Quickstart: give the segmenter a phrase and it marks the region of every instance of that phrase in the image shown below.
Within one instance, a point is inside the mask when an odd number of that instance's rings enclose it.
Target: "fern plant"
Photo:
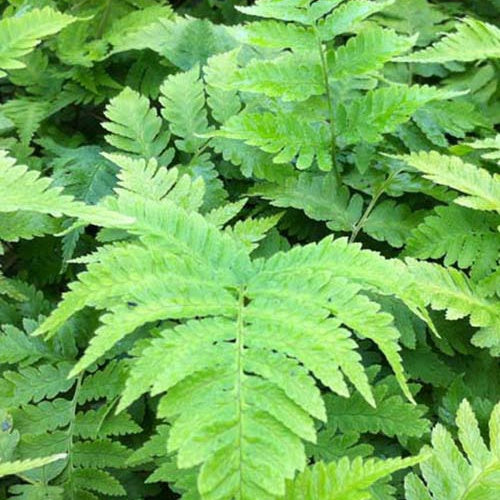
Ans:
[[[0,344],[0,498],[67,500],[181,498],[185,500],[496,499],[498,403],[500,199],[498,165],[498,31],[494,11],[472,2],[431,2],[427,0],[287,0],[170,2],[150,0],[69,1],[9,1],[0,7]]]

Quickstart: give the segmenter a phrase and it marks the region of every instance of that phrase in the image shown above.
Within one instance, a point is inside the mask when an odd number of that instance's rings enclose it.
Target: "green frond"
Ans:
[[[135,434],[141,432],[141,428],[131,417],[127,412],[123,412],[117,415],[113,414],[110,407],[104,405],[96,410],[89,410],[85,412],[77,412],[74,424],[74,435],[84,439],[92,439],[103,438],[111,436],[122,436],[130,434]]]
[[[315,36],[312,29],[292,23],[286,23],[270,20],[250,23],[245,26],[245,42],[251,45],[265,48],[276,49],[285,49],[289,48],[298,51],[313,47],[316,42]]]
[[[42,121],[48,117],[54,110],[50,102],[42,101],[32,98],[20,98],[16,99],[12,99],[1,105],[0,109],[2,110],[6,117],[10,119],[15,125],[18,132],[21,143],[28,145],[39,128]]]
[[[72,408],[71,401],[59,398],[52,401],[43,401],[38,404],[31,404],[25,405],[20,408],[15,408],[9,411],[14,420],[16,430],[23,434],[42,434],[68,425],[72,418]]]
[[[459,498],[469,500],[494,500],[498,495],[498,471],[500,467],[500,449],[499,445],[500,431],[500,404],[496,405],[491,414],[489,425],[490,448],[488,448],[482,437],[476,417],[470,405],[467,400],[463,400],[457,412],[456,423],[458,427],[458,438],[461,450],[443,425],[437,424],[432,433],[432,447],[427,447],[425,451],[431,454],[429,459],[419,465],[425,483],[415,474],[408,475],[405,481],[406,500],[429,500],[433,498]]]
[[[155,158],[161,158],[165,153],[170,137],[167,131],[162,129],[162,121],[155,109],[150,107],[150,101],[145,97],[127,87],[117,96],[110,101],[104,114],[109,121],[102,124],[105,129],[112,133],[105,136],[106,141],[116,148],[122,151],[135,154],[146,159]]]
[[[235,72],[231,87],[240,91],[262,93],[271,97],[279,97],[285,101],[306,101],[310,96],[321,95],[325,92],[325,86],[321,66],[316,52],[287,53],[272,60],[262,60],[254,59],[245,67]]]
[[[6,151],[0,151],[0,212],[30,211],[42,214],[49,214],[56,217],[63,215],[79,218],[87,222],[106,226],[110,225],[119,227],[132,221],[132,219],[113,213],[102,208],[89,206],[75,200],[70,196],[61,193],[61,188],[52,186],[52,179],[40,176],[39,172],[29,169],[23,165],[16,165],[15,161],[8,156]]]
[[[465,18],[458,25],[456,31],[443,37],[442,39],[421,51],[399,58],[402,62],[435,63],[442,63],[450,61],[473,61],[486,59],[490,58],[495,59],[500,58],[500,29],[492,24],[469,18]]]
[[[320,170],[329,171],[332,167],[330,152],[330,132],[325,123],[306,123],[297,121],[295,116],[291,113],[280,112],[275,114],[269,112],[257,113],[244,112],[230,118],[219,131],[213,132],[211,136],[242,140],[247,144],[258,147],[264,151],[275,155],[272,162],[279,163],[287,163],[296,158],[296,166],[300,169],[308,169],[316,158]]]
[[[325,397],[325,403],[328,421],[324,428],[330,433],[334,433],[338,430],[345,435],[354,432],[358,433],[383,434],[387,436],[408,436],[419,437],[429,431],[430,421],[422,417],[427,409],[422,405],[416,406],[402,398],[396,379],[390,376],[374,384],[373,392],[376,406],[371,406],[357,393],[352,394],[349,398],[343,398],[332,394]]]
[[[341,5],[329,15],[318,23],[318,30],[322,40],[326,41],[342,34],[352,32],[358,29],[360,24],[367,18],[393,4],[395,0],[386,0],[377,2],[369,0],[351,0]]]
[[[495,160],[500,161],[500,134],[498,134],[494,137],[474,141],[465,145],[474,149],[484,149],[488,150],[491,149],[494,151],[484,153],[481,155],[484,159],[489,160]]]
[[[361,142],[374,143],[381,141],[384,134],[394,132],[399,125],[405,122],[419,109],[429,102],[436,100],[448,99],[455,96],[433,87],[413,85],[414,86],[396,85],[370,90],[363,96],[352,100],[344,105],[337,106],[337,130],[342,141],[347,145]]]
[[[180,176],[177,168],[168,169],[158,165],[157,160],[153,158],[148,161],[115,154],[104,153],[103,156],[121,168],[118,173],[118,186],[115,190],[119,197],[126,196],[131,193],[138,196],[143,196],[151,200],[159,202],[164,199],[169,200],[189,211],[197,211],[202,205],[205,192],[204,181],[200,178],[194,180],[187,174]]]
[[[58,233],[61,229],[61,225],[59,221],[47,215],[29,211],[23,211],[19,212],[8,212],[0,213],[0,240],[11,242],[16,242],[22,239],[30,239],[48,234],[53,234]]]
[[[358,195],[351,196],[347,186],[339,187],[334,176],[330,174],[323,175],[304,173],[288,178],[284,183],[263,183],[255,186],[250,193],[258,195],[270,201],[272,205],[282,208],[292,207],[301,210],[313,220],[326,221],[332,230],[345,231],[351,231],[362,212],[362,200]]]
[[[385,241],[394,247],[399,248],[403,246],[410,235],[412,230],[421,222],[426,212],[424,211],[412,211],[410,207],[404,204],[398,204],[391,200],[387,200],[378,204],[370,214],[363,225],[362,230],[377,241]]]
[[[328,239],[313,248],[329,255],[311,256],[311,248],[305,247],[279,254],[268,260],[251,263],[244,246],[206,222],[199,214],[186,212],[168,201],[143,200],[141,209],[154,210],[133,229],[147,246],[136,243],[115,244],[98,251],[55,311],[35,333],[53,333],[75,312],[87,305],[106,311],[84,355],[73,369],[72,374],[80,372],[98,359],[129,333],[153,321],[175,319],[184,322],[175,328],[168,328],[137,348],[119,408],[123,408],[145,393],[160,394],[167,391],[160,404],[158,416],[173,423],[169,438],[169,450],[177,453],[179,467],[188,468],[201,465],[198,484],[201,495],[215,497],[245,495],[262,499],[284,494],[284,482],[306,465],[302,440],[315,441],[314,418],[324,419],[324,409],[316,384],[316,380],[343,396],[348,396],[347,378],[370,404],[374,404],[371,388],[353,337],[342,325],[373,341],[385,355],[409,398],[399,355],[398,333],[389,314],[380,312],[378,305],[358,292],[377,286],[390,289],[389,294],[404,294],[400,283],[406,267],[341,241],[333,243]],[[364,259],[371,263],[378,262],[380,274],[363,264]],[[201,420],[193,408],[209,408]],[[352,251],[358,258],[358,263],[348,258]]]
[[[15,300],[21,300],[26,299],[22,292],[17,288],[13,282],[4,276],[0,270],[0,295],[6,295],[11,298]]]
[[[238,6],[237,9],[246,14],[259,17],[278,19],[284,21],[292,21],[307,25],[312,25],[316,20],[329,12],[344,0],[322,0],[315,3],[311,0],[258,0],[256,4],[248,7]]]
[[[65,459],[68,455],[64,454],[58,454],[42,458],[29,459],[10,462],[0,462],[0,477],[11,475],[20,474],[27,471],[44,466],[57,461]]]
[[[161,93],[160,102],[163,106],[162,115],[168,122],[170,130],[173,135],[182,139],[175,141],[176,146],[183,151],[193,153],[197,151],[206,140],[197,135],[208,133],[209,128],[205,105],[205,98],[203,82],[200,77],[200,68],[197,66],[186,72],[173,75],[167,78],[160,89]]]
[[[57,364],[45,364],[34,367],[21,368],[16,371],[7,371],[2,374],[4,385],[3,389],[8,390],[8,394],[5,394],[12,406],[17,405],[26,404],[32,401],[36,403],[45,398],[52,398],[61,392],[65,392],[71,388],[76,380],[67,378],[71,365],[65,361]]]
[[[456,198],[454,202],[460,205],[478,210],[491,210],[500,212],[500,175],[496,173],[492,175],[486,170],[466,162],[455,156],[444,155],[435,151],[415,153],[401,157],[406,163],[424,174],[425,178],[435,183],[446,186],[465,194]]]
[[[78,441],[74,444],[72,449],[73,457],[73,462],[76,467],[93,468],[97,468],[101,469],[109,467],[118,469],[126,467],[126,460],[130,454],[130,450],[119,442],[108,439],[101,439],[92,441]]]
[[[300,500],[305,499],[324,500],[363,500],[372,498],[371,487],[378,481],[399,470],[411,467],[425,460],[425,455],[409,458],[397,458],[382,460],[369,459],[365,460],[359,457],[351,461],[346,457],[338,461],[327,464],[321,462],[309,467],[292,481],[288,482],[284,500]]]
[[[335,79],[339,79],[366,74],[381,69],[385,63],[389,61],[394,57],[409,50],[416,43],[416,37],[406,37],[398,35],[395,31],[381,28],[376,26],[372,26],[361,31],[357,36],[350,38],[346,44],[336,49],[329,58],[329,66],[331,77]]]
[[[449,143],[446,135],[463,139],[469,131],[470,132],[479,127],[488,127],[488,122],[476,108],[473,104],[465,101],[433,101],[417,111],[412,117],[413,120],[432,143],[440,147],[448,147]]]
[[[109,29],[103,34],[103,38],[109,43],[115,47],[119,47],[132,34],[138,32],[156,22],[160,19],[170,19],[174,17],[173,8],[169,5],[150,5],[138,10],[131,11],[130,13],[114,21]]]
[[[5,70],[10,70],[24,68],[25,65],[21,58],[29,53],[45,38],[58,32],[76,20],[76,18],[56,11],[50,8],[28,10],[20,16],[6,17],[0,20],[0,78],[7,74]]]
[[[407,265],[415,280],[415,291],[435,310],[446,310],[446,318],[452,320],[470,316],[469,320],[472,326],[481,328],[472,338],[472,343],[481,347],[489,347],[496,353],[500,348],[500,310],[498,306],[498,302],[483,296],[479,288],[463,273],[453,268],[447,268],[427,262],[421,262],[411,259],[407,259]]]
[[[109,401],[116,399],[123,391],[128,373],[126,363],[122,361],[111,361],[102,369],[90,374],[87,374],[84,378],[78,394],[78,403],[83,404],[101,399],[106,399]]]
[[[72,479],[76,487],[97,492],[104,495],[115,496],[126,496],[126,491],[118,479],[116,479],[113,475],[106,471],[90,467],[91,468],[85,468],[77,469],[73,472]]]
[[[444,257],[444,264],[448,266],[457,264],[459,268],[464,269],[471,268],[472,278],[482,278],[495,268],[500,254],[500,235],[496,229],[500,224],[500,218],[494,214],[486,213],[454,205],[437,207],[432,215],[426,217],[422,223],[413,230],[406,243],[406,254],[419,259],[440,259]]]
[[[234,238],[243,243],[249,252],[257,248],[259,241],[261,241],[272,228],[276,226],[283,214],[276,214],[267,217],[253,218],[249,218],[239,221],[231,227],[226,228],[226,233],[229,234]]]
[[[241,108],[241,102],[236,90],[228,90],[229,84],[233,81],[234,75],[238,69],[237,59],[239,51],[236,50],[213,56],[208,60],[207,64],[203,69],[207,95],[207,103],[210,107],[212,116],[220,123],[224,123],[228,119],[239,112]]]

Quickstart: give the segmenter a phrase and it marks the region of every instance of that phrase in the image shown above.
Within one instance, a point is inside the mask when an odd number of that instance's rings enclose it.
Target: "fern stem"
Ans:
[[[400,169],[390,174],[384,182],[375,191],[370,202],[365,211],[354,227],[351,235],[349,239],[350,243],[354,242],[360,231],[363,227],[374,208],[381,195],[383,194],[394,178],[400,171]]]
[[[111,8],[111,0],[108,0],[107,4],[105,8],[99,24],[98,27],[96,34],[96,38],[101,38],[102,35],[104,31],[105,26],[108,20]]]
[[[68,462],[67,469],[68,481],[71,485],[71,498],[74,499],[74,492],[73,487],[72,480],[71,476],[74,468],[73,463],[72,452],[73,444],[73,435],[76,418],[77,404],[78,406],[78,399],[82,382],[83,374],[82,374],[77,377],[76,385],[71,404],[71,413],[72,417],[69,425],[67,430],[68,438],[68,448],[67,446]]]
[[[242,393],[242,387],[244,374],[243,367],[244,335],[243,330],[244,332],[243,310],[245,306],[245,302],[244,289],[240,287],[239,291],[238,302],[237,323],[236,328],[237,332],[236,343],[236,352],[237,390],[237,407],[238,430],[239,452],[239,491],[241,492],[243,488],[242,475],[241,467],[243,462],[242,450],[243,436],[243,425],[242,420],[244,403]]]
[[[325,90],[328,106],[329,121],[331,136],[331,152],[332,166],[338,185],[341,181],[340,176],[337,166],[336,157],[337,150],[336,145],[336,135],[337,137],[335,122],[335,117],[332,102],[332,98],[328,74],[329,72],[327,59],[325,53],[324,47],[316,27],[314,27],[321,63],[322,72],[324,81]]]

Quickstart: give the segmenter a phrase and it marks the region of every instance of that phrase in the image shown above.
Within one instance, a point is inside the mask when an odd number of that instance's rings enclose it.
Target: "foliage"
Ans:
[[[152,0],[60,1],[8,0],[0,13],[0,498],[68,500],[174,498],[189,500],[368,500],[493,499],[498,496],[499,432],[498,356],[500,352],[500,202],[498,80],[499,34],[494,3],[387,0],[286,0],[169,2]]]

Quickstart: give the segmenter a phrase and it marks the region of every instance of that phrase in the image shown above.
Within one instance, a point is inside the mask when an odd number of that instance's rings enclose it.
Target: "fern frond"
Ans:
[[[355,31],[365,19],[374,14],[381,11],[394,3],[394,0],[385,0],[376,2],[369,0],[351,0],[343,4],[335,10],[329,15],[318,23],[318,29],[322,40],[327,41],[337,36]]]
[[[202,205],[205,192],[205,186],[203,180],[199,178],[194,180],[187,174],[180,176],[177,168],[166,169],[153,158],[148,161],[115,154],[105,154],[105,157],[120,167],[118,174],[118,186],[115,190],[119,196],[126,196],[132,193],[138,196],[143,196],[154,201],[169,200],[190,211],[197,211]]]
[[[289,48],[298,51],[313,47],[316,42],[313,30],[293,23],[286,23],[270,20],[250,23],[245,26],[245,42],[251,45],[267,48],[276,49],[285,49]]]
[[[40,365],[37,367],[28,367],[20,369],[16,371],[7,371],[2,374],[4,381],[8,384],[10,395],[9,400],[11,405],[17,405],[26,404],[32,401],[36,403],[45,398],[52,398],[61,392],[64,392],[72,387],[76,380],[67,378],[71,365],[66,362],[62,362],[55,365],[47,364]]]
[[[29,211],[24,211],[20,212],[10,212],[0,213],[0,240],[11,242],[16,242],[22,239],[30,239],[47,234],[53,234],[58,233],[61,229],[61,225],[59,221],[47,215]]]
[[[496,229],[500,222],[500,218],[494,214],[484,213],[463,207],[454,205],[437,207],[434,214],[429,216],[417,227],[413,231],[406,244],[406,254],[421,259],[439,259],[444,257],[444,264],[448,266],[457,264],[459,268],[465,269],[470,267],[473,278],[482,278],[491,271],[495,269],[500,251],[500,235]]]
[[[249,15],[266,18],[278,19],[284,21],[292,21],[307,25],[311,25],[319,18],[325,15],[344,0],[339,0],[322,1],[314,3],[312,0],[258,0],[255,5],[247,7],[240,6],[236,7],[239,11]]]
[[[0,463],[0,477],[11,475],[20,474],[27,471],[47,465],[56,461],[65,459],[68,455],[64,454],[58,454],[42,458],[29,459],[17,461]]]
[[[101,439],[92,441],[79,441],[74,444],[72,450],[74,464],[76,467],[93,468],[97,468],[101,469],[109,467],[116,468],[125,468],[127,459],[130,454],[130,450],[125,446],[119,442],[108,439]]]
[[[438,146],[443,147],[447,147],[449,142],[445,134],[460,138],[464,138],[467,132],[471,131],[478,127],[487,127],[488,123],[472,103],[464,101],[433,101],[417,111],[412,118],[417,125],[426,135],[428,139]]]
[[[460,196],[454,200],[457,204],[478,210],[493,210],[500,213],[500,174],[492,175],[486,170],[464,162],[459,157],[445,155],[432,151],[416,153],[401,157],[406,163],[423,173],[425,178],[439,184],[452,188],[468,196]]]
[[[388,313],[380,313],[379,306],[359,292],[379,286],[391,294],[406,296],[401,282],[406,273],[404,263],[391,262],[341,241],[333,243],[328,239],[317,246],[298,248],[265,261],[251,261],[244,246],[206,222],[198,213],[184,211],[167,200],[155,201],[130,195],[129,200],[144,212],[133,231],[146,246],[133,242],[111,245],[98,251],[60,304],[36,333],[50,333],[58,329],[72,314],[87,305],[106,310],[94,337],[72,373],[82,371],[135,329],[153,321],[175,319],[182,323],[174,328],[167,325],[155,337],[136,346],[129,377],[118,409],[122,409],[144,393],[168,394],[161,399],[158,415],[172,423],[168,450],[177,453],[180,468],[201,467],[197,483],[201,494],[218,498],[224,495],[263,498],[284,494],[284,481],[306,465],[302,440],[315,441],[314,418],[324,419],[324,407],[316,383],[317,379],[339,395],[348,395],[347,378],[370,404],[374,404],[371,389],[352,335],[342,325],[371,340],[384,352],[408,396],[398,350],[398,334]],[[117,200],[116,209],[127,206],[121,195]],[[204,408],[202,419],[194,408]]]
[[[163,107],[162,115],[168,122],[172,134],[182,139],[175,142],[177,148],[187,152],[194,153],[206,140],[197,136],[208,132],[208,121],[205,106],[205,99],[203,82],[200,78],[200,70],[198,66],[186,72],[173,75],[167,78],[160,89],[161,94],[160,101]]]
[[[416,43],[416,37],[406,37],[398,35],[395,31],[374,26],[363,30],[356,36],[352,38],[344,45],[336,49],[331,55],[329,59],[329,67],[331,71],[331,77],[337,79],[365,74],[380,69],[383,65],[394,57],[409,50]]]
[[[219,123],[223,123],[232,116],[238,113],[241,108],[241,102],[236,91],[227,88],[232,81],[238,68],[237,59],[238,55],[238,51],[237,50],[213,56],[208,60],[207,65],[203,68],[207,94],[207,103],[211,110],[212,115]]]
[[[358,195],[351,196],[346,186],[339,187],[334,176],[330,174],[322,175],[304,173],[291,177],[282,183],[263,183],[253,188],[251,192],[271,201],[272,205],[282,208],[292,207],[304,211],[307,216],[314,220],[325,221],[332,230],[345,231],[351,231],[362,212],[362,200]]]
[[[467,146],[476,149],[488,149],[486,150],[492,149],[493,151],[485,153],[481,155],[484,159],[491,160],[496,160],[500,162],[500,134],[498,134],[494,137],[481,140],[477,140],[471,143],[467,143]]]
[[[432,433],[432,448],[427,447],[425,451],[431,453],[431,457],[420,465],[424,482],[416,475],[412,473],[406,477],[405,484],[406,500],[425,500],[433,498],[461,498],[469,500],[494,500],[498,495],[498,471],[500,467],[500,404],[496,405],[491,414],[489,425],[490,449],[486,445],[481,434],[477,420],[471,407],[467,400],[463,400],[457,412],[456,423],[458,427],[458,437],[461,449],[457,445],[450,434],[443,425],[437,424]]]
[[[41,9],[35,9],[25,12],[22,16],[6,17],[0,21],[0,78],[6,75],[5,70],[24,68],[25,64],[20,59],[31,52],[43,39],[58,32],[76,20],[76,18],[69,15],[58,12],[48,7]]]
[[[69,424],[73,416],[72,411],[71,401],[59,398],[52,401],[43,401],[36,405],[32,404],[25,405],[20,408],[9,410],[15,422],[16,429],[22,434],[41,434],[61,428]]]
[[[397,204],[391,200],[387,200],[377,205],[366,220],[362,228],[364,232],[373,238],[379,241],[386,241],[392,246],[398,248],[403,246],[410,235],[412,230],[422,221],[424,215],[424,211],[412,211],[409,206],[402,204]]]
[[[370,490],[373,484],[399,470],[411,467],[425,460],[426,456],[418,456],[404,459],[396,458],[378,461],[373,459],[364,460],[359,457],[351,461],[346,457],[337,462],[332,462],[328,464],[321,462],[309,467],[292,481],[288,482],[284,500],[300,500],[304,499],[327,500],[333,499],[338,500],[361,500],[372,498]]]
[[[59,217],[63,214],[81,219],[87,222],[102,225],[120,226],[132,222],[132,219],[113,213],[102,208],[89,206],[75,200],[70,196],[61,193],[62,189],[53,186],[50,178],[41,177],[37,171],[29,170],[26,166],[16,165],[14,160],[7,156],[6,152],[0,150],[0,212],[30,211]]]
[[[50,102],[29,98],[10,99],[4,104],[0,108],[5,114],[15,125],[22,143],[26,145],[30,143],[37,130],[39,129],[41,122],[49,116],[53,111],[53,107]]]
[[[150,107],[149,99],[126,87],[121,93],[110,101],[104,114],[109,121],[102,124],[105,129],[112,133],[105,136],[106,141],[113,146],[120,150],[138,155],[146,159],[159,158],[164,154],[170,138],[166,130],[162,130],[162,121],[155,109]]]
[[[399,58],[398,60],[404,62],[433,63],[442,63],[450,61],[473,61],[486,59],[490,58],[495,59],[500,58],[500,29],[492,24],[469,18],[467,18],[458,24],[456,31],[447,35],[433,45],[413,54]]]
[[[306,53],[288,53],[270,61],[255,59],[234,74],[233,87],[238,90],[248,92],[262,93],[271,97],[279,97],[285,101],[306,101],[310,96],[322,95],[325,91],[322,69],[316,53],[304,52]]]
[[[356,98],[344,105],[338,106],[337,126],[340,137],[347,144],[355,144],[361,142],[375,143],[381,141],[384,134],[394,132],[399,125],[405,122],[420,108],[429,102],[434,100],[447,99],[456,95],[447,93],[432,87],[415,85],[411,86],[394,85],[369,91],[364,96]]]
[[[94,491],[103,495],[116,496],[125,496],[127,493],[120,481],[107,471],[90,467],[91,468],[80,468],[75,470],[72,475],[72,479],[76,487],[81,489]]]
[[[371,406],[357,393],[352,394],[350,398],[346,399],[332,394],[325,397],[325,403],[328,419],[328,423],[324,425],[329,433],[334,433],[338,429],[343,434],[348,434],[353,432],[360,433],[383,434],[389,436],[409,436],[420,437],[428,431],[430,426],[430,421],[422,417],[427,409],[422,405],[416,406],[402,399],[396,378],[390,376],[376,383],[373,390],[376,406]]]
[[[497,301],[491,300],[483,296],[477,286],[467,278],[465,274],[453,268],[446,268],[427,262],[419,262],[408,258],[407,263],[410,271],[413,275],[415,282],[415,291],[436,310],[446,310],[446,317],[451,320],[470,316],[469,320],[472,326],[482,328],[472,338],[472,343],[482,347],[488,347],[497,352],[500,347],[500,312]]]
[[[251,113],[247,112],[231,117],[220,130],[210,134],[216,137],[224,137],[232,139],[240,139],[253,146],[257,146],[266,152],[275,154],[273,161],[277,163],[287,163],[297,157],[296,164],[298,169],[308,169],[316,158],[320,170],[331,171],[332,165],[330,150],[330,132],[325,123],[317,123],[317,124],[298,122],[294,114],[282,112],[275,114],[269,112],[259,113]]]

